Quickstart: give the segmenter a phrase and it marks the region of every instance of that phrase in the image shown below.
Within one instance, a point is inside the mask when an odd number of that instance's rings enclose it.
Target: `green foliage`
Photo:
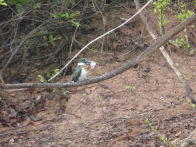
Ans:
[[[40,82],[43,83],[47,83],[47,81],[42,75],[38,75],[39,79],[40,77]]]
[[[165,24],[169,22],[169,21],[164,19],[164,13],[163,13],[165,9],[169,6],[170,2],[170,0],[157,0],[153,2],[154,7],[155,5],[154,13],[158,13],[158,17],[159,25],[160,30],[162,30],[162,28],[164,25]],[[180,22],[182,22],[186,19],[190,17],[195,13],[189,10],[187,11],[184,9],[186,8],[185,3],[181,1],[178,5],[180,7],[180,11],[176,16]],[[180,47],[184,47],[186,49],[190,48],[190,45],[188,37],[186,30],[185,28],[184,31],[185,35],[182,37],[177,38],[175,41],[176,44]]]
[[[175,43],[180,47],[187,49],[191,47],[191,46],[189,42],[188,36],[186,32],[187,31],[183,31],[185,32],[185,35],[182,37],[180,37],[176,38]],[[185,30],[186,30],[186,29],[185,28]]]
[[[23,9],[24,5],[25,5],[31,2],[31,0],[8,0],[7,3],[11,5],[16,5],[17,12],[20,13],[24,10]]]
[[[0,0],[0,5],[8,6],[7,5],[6,1],[5,3],[4,0]]]
[[[177,145],[170,142],[168,138],[163,135],[162,135],[155,129],[150,120],[146,117],[145,116],[145,121],[154,133],[157,134],[160,139],[161,140],[165,143],[171,144],[170,145],[170,146],[177,147]]]
[[[66,90],[62,92],[64,93],[62,94],[66,94],[70,92]]]
[[[189,44],[187,44],[187,41],[185,37],[178,37],[178,39],[177,37],[175,41],[179,47],[181,47],[185,46],[186,43],[188,48],[189,46]]]
[[[57,68],[53,70],[52,73],[50,73],[48,72],[46,76],[47,78],[51,78],[52,77],[57,73],[59,72],[59,69]],[[39,74],[38,77],[40,78],[40,82],[43,83],[48,83],[48,80],[47,82],[46,78],[43,77],[43,76]],[[52,92],[55,93],[57,90],[57,88],[53,88]]]
[[[23,5],[27,4],[32,0],[8,0],[8,2],[7,0],[8,4],[14,5],[18,4],[22,4]]]
[[[49,36],[44,35],[43,38],[44,42],[42,42],[42,45],[47,47],[51,44],[53,44],[51,45],[55,47],[56,45],[56,41],[61,39],[63,38],[59,35],[54,36],[53,34],[49,34]],[[44,31],[40,31],[35,34],[41,34],[46,33]]]
[[[16,4],[16,8],[18,13],[21,13],[23,10],[23,6],[20,4]]]
[[[33,7],[35,9],[40,9],[41,7],[41,2],[36,3]]]
[[[194,13],[195,12],[189,11],[191,10],[186,11],[182,9],[180,13],[178,13],[177,18],[182,22],[186,19],[191,17]]]
[[[72,26],[76,26],[75,27],[79,26],[79,23],[75,21],[72,19],[68,22],[71,22]]]
[[[193,11],[187,10],[186,11],[186,6],[184,2],[180,2],[180,5],[179,3],[181,10],[180,8],[180,12],[178,12],[178,14],[176,16],[180,22],[182,22],[186,19],[191,17],[194,13]]]
[[[55,39],[51,33],[49,36],[49,42],[54,46],[56,46]]]
[[[170,4],[170,0],[157,0],[153,2],[154,7],[155,5],[154,13],[157,13],[158,11],[158,18],[160,30],[164,25],[165,24],[169,22],[168,20],[164,20],[164,16],[165,16],[163,12],[163,10],[165,10],[168,6]]]
[[[47,76],[47,78],[51,78],[52,77],[57,73],[59,72],[59,69],[57,68],[51,71],[53,72],[49,73],[48,71]]]
[[[57,73],[59,72],[59,69],[57,68],[53,70],[52,69],[52,73],[47,73],[47,78],[51,78],[52,77]],[[55,93],[57,90],[57,88],[53,88],[52,92]]]
[[[59,72],[59,69],[57,68],[51,71],[53,72],[50,73],[48,72],[46,76],[48,78],[50,78],[54,76],[55,74]],[[40,82],[43,83],[47,83],[49,81],[45,80],[47,79],[45,78],[40,74],[37,76],[40,78]]]
[[[75,0],[70,0],[70,3],[73,5],[75,5]]]
[[[80,11],[76,11],[70,14],[66,12],[67,13],[59,12],[49,14],[53,17],[53,18],[61,20],[63,19],[67,19],[69,23],[70,21],[73,27],[74,26],[79,26],[79,23],[75,21],[75,18],[80,15]]]
[[[56,88],[53,88],[52,92],[54,93],[58,90]]]
[[[187,10],[186,9],[185,3],[181,2],[180,3],[180,12],[178,12],[178,14],[176,16],[180,22],[182,22],[186,19],[191,17],[194,13],[193,11]],[[179,47],[185,47],[185,49],[191,48],[190,47],[190,45],[188,37],[187,31],[185,28],[184,31],[185,35],[182,37],[175,38],[177,39],[175,41]]]
[[[125,89],[131,89],[132,91],[136,89],[136,87],[135,86],[131,86],[127,85],[126,84]]]

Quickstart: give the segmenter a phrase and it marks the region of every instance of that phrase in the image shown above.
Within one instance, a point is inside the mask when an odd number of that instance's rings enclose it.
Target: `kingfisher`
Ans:
[[[94,68],[96,66],[96,62],[91,60],[89,60],[86,58],[80,58],[78,61],[77,67],[76,67],[74,71],[72,80],[73,82],[82,81],[86,79],[88,74],[89,70]]]

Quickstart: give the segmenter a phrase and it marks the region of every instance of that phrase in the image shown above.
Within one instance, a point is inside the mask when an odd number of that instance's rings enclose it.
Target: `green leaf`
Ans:
[[[52,45],[55,46],[56,45],[54,39],[53,35],[51,33],[49,36],[49,40]]]
[[[58,15],[55,13],[50,13],[51,16],[56,19],[58,18]]]
[[[75,5],[75,0],[70,0],[71,4],[74,5]]]
[[[74,19],[72,19],[68,21],[72,23],[72,26],[76,26],[76,27],[80,25],[79,23],[74,21]]]
[[[53,88],[52,92],[54,93],[58,90],[56,88]]]
[[[125,89],[129,89],[134,90],[137,88],[135,86],[131,86],[127,85],[126,84]]]
[[[33,8],[35,9],[40,8],[41,8],[41,2],[39,2],[35,4]]]
[[[31,0],[8,0],[7,4],[8,3],[12,5],[20,4],[24,5],[29,3]]]
[[[70,14],[69,18],[73,18],[80,15],[80,11],[75,11],[75,12]]]
[[[65,17],[68,18],[69,18],[69,14],[67,13],[65,13]]]
[[[39,79],[40,77],[40,82],[43,83],[47,83],[47,81],[42,75],[38,75]]]
[[[23,10],[22,5],[20,4],[16,4],[16,8],[18,13],[21,13]]]
[[[171,22],[170,20],[164,20],[163,23],[164,24]]]
[[[57,68],[53,70],[53,74],[55,74],[59,72],[59,69]]]
[[[54,38],[52,34],[49,35],[49,39],[51,42]]]
[[[189,10],[187,12],[187,18],[189,18],[195,13]]]
[[[49,78],[51,77],[50,73],[48,72],[47,71],[46,77]]]
[[[47,47],[50,45],[46,42],[44,42],[43,45]]]
[[[0,0],[0,5],[8,6],[7,5],[6,1],[5,3],[4,0]]]
[[[63,94],[65,94],[69,93],[69,91],[63,91]]]
[[[154,11],[155,15],[157,13],[157,9],[155,7]]]
[[[58,3],[62,3],[62,0],[57,0]]]
[[[154,4],[156,7],[157,3],[158,2],[153,2],[153,6]]]

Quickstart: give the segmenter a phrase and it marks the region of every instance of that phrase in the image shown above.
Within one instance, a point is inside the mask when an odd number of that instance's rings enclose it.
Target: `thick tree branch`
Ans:
[[[164,56],[171,67],[176,74],[179,79],[181,80],[185,87],[187,94],[187,95],[192,101],[193,102],[195,101],[196,103],[196,100],[192,93],[192,89],[190,87],[188,83],[181,72],[178,70],[174,63],[165,49],[164,46],[161,46],[159,49],[163,55]],[[144,12],[142,14],[142,12],[139,14],[141,18],[147,29],[147,30],[153,39],[156,40],[157,36],[157,34],[155,34],[153,30],[149,24],[148,23],[143,14]],[[138,1],[139,0],[134,0],[136,7],[136,9],[140,10],[138,9],[140,9],[140,5]]]
[[[195,13],[192,17],[186,20],[175,27],[171,29],[171,30],[161,37],[160,37],[149,47],[145,50],[138,56],[135,58],[131,60],[126,64],[113,71],[98,77],[80,82],[74,83],[30,83],[12,84],[0,84],[0,88],[2,89],[3,88],[52,88],[57,87],[61,88],[74,87],[95,83],[111,78],[119,74],[120,74],[136,64],[137,64],[142,61],[143,61],[146,56],[151,54],[156,50],[158,49],[174,36],[184,29],[187,25],[189,25],[195,21],[196,20],[196,16]],[[193,101],[193,103],[196,103],[196,101]]]

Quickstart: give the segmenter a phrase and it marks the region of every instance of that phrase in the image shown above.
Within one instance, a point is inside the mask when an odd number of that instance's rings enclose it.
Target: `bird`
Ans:
[[[73,82],[82,81],[88,78],[87,77],[87,76],[90,69],[92,69],[96,66],[96,62],[88,59],[86,58],[80,58],[79,60],[78,58],[78,63],[74,71],[72,80]]]

